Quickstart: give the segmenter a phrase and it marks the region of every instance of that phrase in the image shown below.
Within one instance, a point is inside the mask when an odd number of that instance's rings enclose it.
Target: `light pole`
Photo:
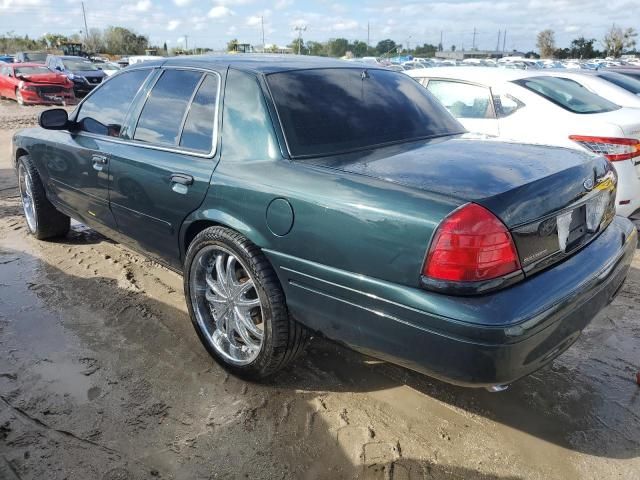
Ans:
[[[298,55],[302,54],[301,53],[301,33],[304,31],[306,31],[307,27],[306,25],[302,26],[299,25],[294,28],[298,33]]]

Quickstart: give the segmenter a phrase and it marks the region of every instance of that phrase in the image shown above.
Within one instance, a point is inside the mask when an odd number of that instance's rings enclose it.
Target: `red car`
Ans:
[[[55,72],[42,65],[31,63],[20,63],[18,64],[0,64],[0,97],[14,99],[20,104],[74,104],[76,100],[73,89],[73,83],[66,75]]]

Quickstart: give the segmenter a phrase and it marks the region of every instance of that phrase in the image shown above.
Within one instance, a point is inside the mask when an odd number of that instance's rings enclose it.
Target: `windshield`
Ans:
[[[619,106],[591,92],[575,81],[564,78],[548,76],[550,77],[534,77],[518,80],[514,82],[536,93],[557,105],[571,112],[581,114],[591,114],[608,112],[619,109]]]
[[[27,75],[46,74],[50,74],[53,72],[47,68],[43,66],[42,67],[38,67],[32,66],[34,67],[18,67],[14,69],[16,76],[20,75],[29,76]]]
[[[86,60],[64,59],[63,64],[65,68],[70,71],[93,71],[100,70],[94,64]]]
[[[25,62],[43,62],[46,60],[47,54],[45,53],[35,53],[31,52],[33,53],[24,53],[24,58]]]
[[[612,72],[605,72],[607,73],[602,73],[598,76],[636,95],[640,95],[640,80],[635,79],[618,73]]]
[[[405,75],[386,70],[354,68],[334,68],[292,71],[270,74],[267,78],[286,138],[290,154],[295,157],[328,155],[386,144],[460,133],[464,132],[463,127],[418,83]]]

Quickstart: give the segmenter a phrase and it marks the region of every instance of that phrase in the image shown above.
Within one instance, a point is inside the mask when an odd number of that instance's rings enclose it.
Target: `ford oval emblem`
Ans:
[[[594,187],[594,180],[591,178],[587,178],[583,183],[584,188],[588,191],[591,191]]]

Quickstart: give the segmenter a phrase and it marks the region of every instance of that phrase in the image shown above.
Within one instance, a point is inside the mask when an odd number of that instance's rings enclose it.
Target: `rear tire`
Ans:
[[[209,227],[198,234],[190,244],[185,261],[184,276],[184,290],[191,320],[201,341],[211,356],[232,373],[248,379],[261,379],[283,368],[301,353],[308,340],[307,329],[290,317],[282,288],[273,269],[260,249],[239,233],[224,227]]]
[[[18,175],[20,195],[27,224],[30,233],[40,240],[67,235],[70,228],[70,218],[57,210],[46,197],[45,189],[38,173],[30,157],[27,155],[18,158]]]

